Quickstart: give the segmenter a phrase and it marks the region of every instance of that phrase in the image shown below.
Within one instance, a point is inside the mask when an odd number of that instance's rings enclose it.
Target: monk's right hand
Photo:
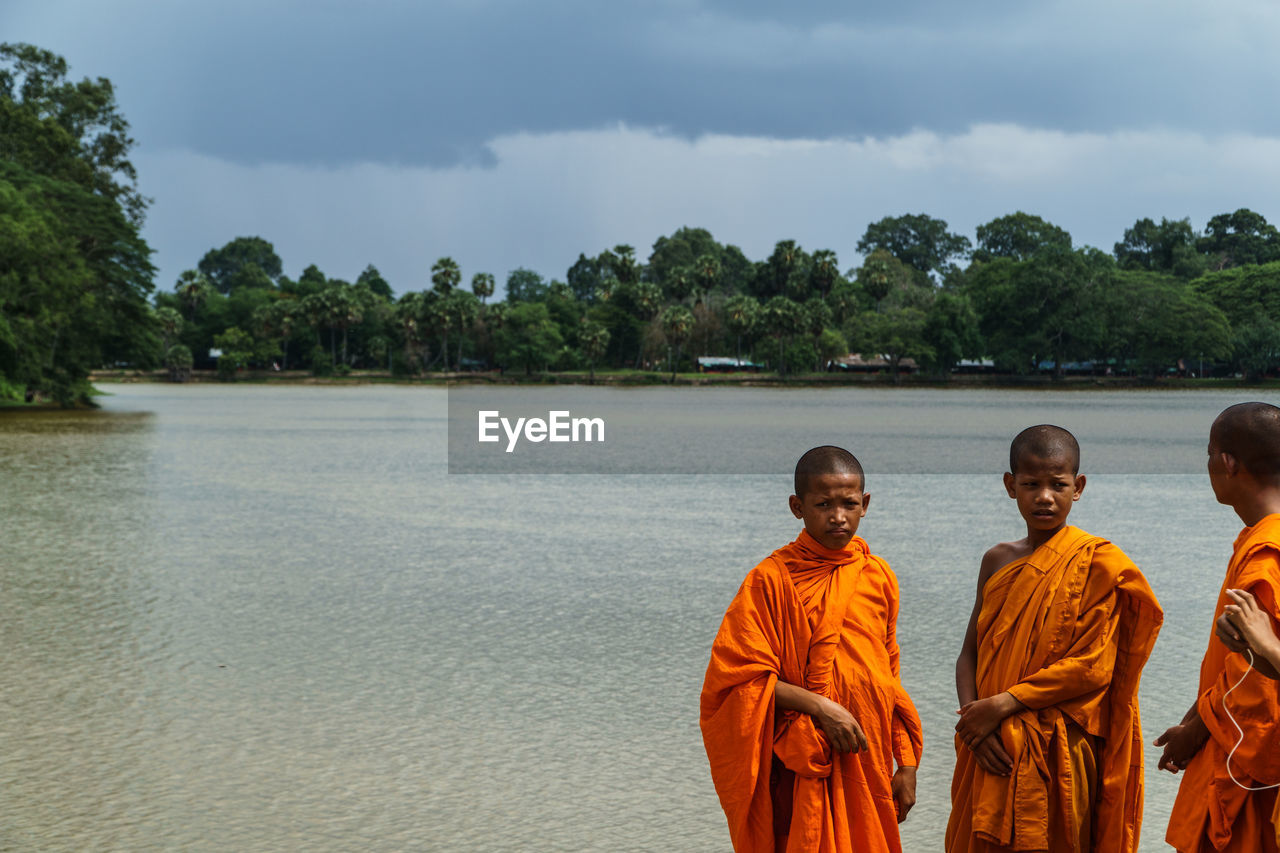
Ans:
[[[817,711],[813,716],[836,752],[847,753],[855,753],[868,748],[868,741],[858,722],[847,709],[831,700],[821,696],[822,700],[818,706]]]
[[[1170,727],[1154,741],[1154,746],[1163,746],[1164,750],[1158,764],[1158,768],[1176,774],[1183,770],[1208,739],[1209,732],[1197,715],[1192,720]]]
[[[1000,776],[1010,776],[1012,767],[1012,763],[997,734],[993,733],[980,741],[971,750],[982,769],[989,773]]]

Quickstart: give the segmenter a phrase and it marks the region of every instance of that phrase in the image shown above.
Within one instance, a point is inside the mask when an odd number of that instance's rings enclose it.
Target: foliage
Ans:
[[[105,363],[153,364],[160,352],[160,326],[146,303],[153,275],[149,249],[139,232],[148,201],[136,189],[136,173],[127,156],[132,143],[109,80],[69,82],[66,61],[49,51],[23,44],[4,44],[0,46],[0,378],[8,388],[24,387],[24,394],[43,391],[61,404],[90,403],[89,370]]]
[[[237,372],[249,366],[253,355],[253,336],[238,328],[232,327],[214,338],[215,347],[222,351],[218,359],[217,373],[220,378],[227,381],[234,380]]]
[[[968,255],[971,245],[969,238],[948,232],[946,222],[921,213],[884,218],[870,225],[857,245],[858,252],[868,255],[878,249],[883,249],[905,264],[922,273],[942,273],[953,258],[963,258]]]
[[[563,339],[545,304],[540,302],[527,302],[514,305],[507,311],[502,326],[495,335],[497,353],[500,363],[507,366],[523,366],[528,376],[536,368],[545,368],[554,358],[563,344]]]
[[[128,136],[129,126],[117,107],[113,85],[105,78],[73,82],[67,79],[68,66],[65,59],[45,49],[22,43],[0,43],[0,159],[53,179],[78,185],[113,204],[134,229],[141,227],[149,201],[138,192],[136,171],[128,157],[134,140]]]
[[[1151,218],[1143,218],[1136,221],[1133,227],[1125,230],[1123,240],[1115,244],[1114,252],[1119,268],[1127,270],[1143,270],[1169,273],[1184,279],[1191,279],[1203,273],[1207,265],[1206,258],[1196,249],[1197,237],[1188,219],[1172,220],[1163,217],[1158,225]]]
[[[1211,257],[1210,264],[1214,270],[1253,264],[1263,264],[1280,260],[1280,232],[1261,215],[1246,208],[1242,208],[1232,213],[1219,214],[1209,219],[1203,236],[1197,240],[1197,250]]]
[[[1280,323],[1280,261],[1265,264],[1236,267],[1208,273],[1192,282],[1193,287],[1226,315],[1231,324],[1237,326],[1244,325],[1261,315]]]
[[[547,290],[547,285],[543,277],[534,271],[524,268],[517,268],[509,273],[506,284],[506,301],[510,303],[539,301],[545,298]]]
[[[260,237],[238,237],[218,249],[210,249],[198,263],[197,269],[213,287],[223,294],[230,294],[234,289],[250,287],[271,288],[282,274],[282,263],[272,244]]]
[[[1238,328],[1231,337],[1231,347],[1235,364],[1241,371],[1247,381],[1255,381],[1280,366],[1280,324],[1267,317],[1261,317],[1247,323]]]
[[[1068,232],[1037,216],[1018,211],[995,219],[976,228],[977,246],[972,255],[974,261],[987,261],[1000,257],[1021,261],[1028,259],[1040,250],[1052,247],[1069,251],[1072,246],[1071,236]]]

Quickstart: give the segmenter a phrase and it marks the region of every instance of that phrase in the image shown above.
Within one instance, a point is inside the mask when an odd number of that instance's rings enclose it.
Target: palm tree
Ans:
[[[583,328],[579,338],[583,353],[587,357],[589,365],[589,384],[594,384],[594,366],[597,360],[606,353],[611,336],[609,331],[601,323],[584,320]]]
[[[421,293],[411,292],[404,295],[395,305],[392,311],[392,316],[399,324],[404,335],[406,368],[411,370],[415,359],[420,360],[422,303],[423,297]]]
[[[662,293],[658,286],[650,282],[639,282],[630,289],[636,313],[642,323],[648,323],[656,316],[661,307],[662,301]],[[640,369],[643,359],[644,344],[642,339],[637,354],[636,369]]]
[[[749,334],[757,324],[760,311],[760,304],[755,298],[744,294],[739,294],[729,299],[725,306],[725,315],[727,324],[732,332],[736,335],[737,345],[737,359],[740,366],[742,361],[741,344],[743,334]]]
[[[203,274],[195,270],[187,270],[181,273],[175,285],[175,289],[184,304],[188,307],[189,313],[188,320],[193,323],[199,306],[207,300],[212,290],[212,286]]]
[[[672,374],[671,381],[674,383],[683,345],[691,335],[694,325],[694,317],[687,307],[680,305],[671,305],[663,311],[660,321],[664,333],[669,343],[675,346],[675,356],[672,362]]]
[[[706,294],[711,292],[718,282],[721,274],[721,266],[719,260],[713,255],[708,253],[698,257],[694,264],[694,273],[701,293]]]
[[[456,351],[455,369],[461,370],[462,347],[468,331],[474,328],[479,319],[481,305],[474,294],[459,290],[452,293],[445,300],[452,327],[458,332],[458,343]]]
[[[482,305],[486,304],[488,297],[492,296],[495,291],[495,280],[493,275],[489,273],[475,273],[472,279],[472,291],[481,301]]]
[[[181,314],[172,308],[166,306],[156,309],[155,316],[160,325],[162,333],[162,352],[167,353],[170,346],[170,340],[176,337],[183,327],[183,320]]]
[[[461,282],[461,274],[458,264],[450,257],[442,257],[432,266],[431,277],[435,290],[443,295],[447,295]]]
[[[837,255],[834,251],[825,249],[815,252],[812,258],[813,266],[812,278],[819,291],[820,295],[825,298],[830,292],[839,276]]]

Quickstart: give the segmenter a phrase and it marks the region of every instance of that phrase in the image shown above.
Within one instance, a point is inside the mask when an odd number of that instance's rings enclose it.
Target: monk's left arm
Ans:
[[[896,624],[898,613],[897,585],[893,583],[890,588],[889,614],[886,629],[886,648],[895,685],[895,706],[893,710],[891,725],[892,752],[899,768],[914,768],[918,766],[923,744],[922,727],[917,710],[902,684],[900,676],[900,648],[896,639]]]
[[[1227,654],[1223,670],[1218,675],[1211,687],[1200,696],[1196,706],[1199,714],[1212,737],[1229,747],[1236,741],[1236,732],[1234,727],[1222,714],[1224,694],[1244,677],[1249,667],[1247,659],[1241,654]],[[1250,569],[1260,569],[1251,573],[1254,583],[1242,586],[1255,600],[1259,608],[1275,620],[1280,615],[1277,611],[1277,590],[1273,581],[1259,578],[1280,578],[1280,554],[1269,550],[1250,561]],[[1233,694],[1233,699],[1237,699],[1242,694]]]

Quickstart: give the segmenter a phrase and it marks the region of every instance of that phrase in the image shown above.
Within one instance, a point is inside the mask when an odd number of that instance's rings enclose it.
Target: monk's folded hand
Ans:
[[[961,716],[955,728],[961,739],[971,750],[990,734],[995,731],[1003,720],[1024,707],[1017,699],[1006,691],[997,695],[967,703],[957,713]]]
[[[910,810],[916,802],[916,766],[903,766],[898,768],[891,781],[891,788],[896,807],[898,823],[902,823]]]
[[[999,776],[1010,776],[1012,768],[1012,762],[997,734],[992,733],[971,749],[982,769],[991,774]]]
[[[856,753],[868,747],[868,741],[858,722],[845,707],[825,697],[818,697],[817,707],[812,715],[836,752],[847,753]]]
[[[1176,774],[1186,767],[1189,762],[1202,747],[1209,737],[1209,732],[1198,714],[1189,713],[1183,723],[1169,728],[1154,741],[1154,746],[1163,746],[1164,750],[1158,764],[1158,768]]]

